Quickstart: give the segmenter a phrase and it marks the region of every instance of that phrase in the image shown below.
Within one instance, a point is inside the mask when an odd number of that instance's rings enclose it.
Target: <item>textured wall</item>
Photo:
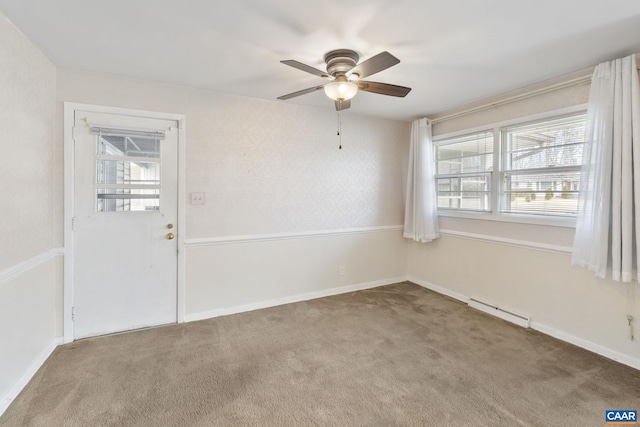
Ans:
[[[61,303],[58,292],[62,287],[62,274],[61,257],[50,258],[38,263],[22,263],[35,257],[39,259],[52,249],[54,232],[53,133],[55,82],[55,68],[39,50],[0,13],[0,126],[2,133],[0,140],[0,156],[2,163],[0,170],[0,274],[0,316],[0,415],[18,391],[16,385],[43,356],[43,352],[52,349],[54,338],[61,334]]]
[[[563,108],[587,103],[590,87],[588,83],[564,88],[496,107],[487,109],[476,113],[437,123],[433,126],[433,135],[435,136],[494,123],[528,116]],[[588,69],[519,89],[486,100],[482,100],[468,106],[434,115],[433,118],[454,113],[458,111],[498,101],[502,99],[545,88],[551,85],[558,84],[574,78],[590,75],[593,70]]]
[[[0,127],[3,131],[0,140],[0,156],[2,163],[0,170],[0,204],[2,211],[0,226],[0,269],[6,268],[51,249],[53,236],[53,165],[52,161],[53,139],[53,119],[55,88],[55,68],[39,50],[0,13]]]
[[[221,113],[204,110],[188,116],[187,171],[188,191],[206,192],[207,202],[206,206],[188,206],[188,237],[203,237],[290,232],[397,224],[402,223],[402,165],[408,143],[407,123],[368,118],[348,113],[343,113],[342,150],[338,150],[337,119],[335,112],[289,105],[284,103],[243,98],[241,103],[233,103]]]
[[[187,238],[205,238],[400,224],[403,220],[403,201],[402,190],[410,129],[408,123],[360,116],[351,111],[343,114],[343,150],[338,150],[337,117],[335,111],[292,105],[284,102],[258,99],[103,75],[58,69],[57,99],[59,112],[66,101],[185,114],[187,126],[186,192],[206,192],[206,205],[187,205]],[[58,128],[56,164],[62,165],[62,130]],[[58,192],[61,198],[62,169],[57,172]],[[63,123],[60,111],[57,122]]]

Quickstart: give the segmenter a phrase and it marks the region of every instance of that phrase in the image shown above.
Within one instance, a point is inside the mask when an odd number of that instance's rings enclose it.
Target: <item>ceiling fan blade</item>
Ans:
[[[348,72],[347,75],[348,76],[354,73],[358,74],[361,79],[384,70],[399,63],[401,61],[388,52],[385,51],[372,57],[357,65]]]
[[[391,96],[400,97],[405,97],[411,90],[411,88],[395,85],[383,83],[375,82],[364,81],[360,81],[358,84],[358,89],[369,92],[374,93]]]
[[[318,86],[317,86],[302,90],[284,95],[277,98],[277,99],[282,100],[286,100],[299,96],[314,92],[320,90],[321,90],[325,87],[322,85]]]
[[[323,71],[294,60],[285,60],[280,62],[286,65],[288,65],[292,67],[320,77],[327,78],[332,78],[327,72]]]
[[[335,107],[336,111],[339,111],[344,110],[350,108],[351,102],[351,100],[344,100],[342,101],[335,101]]]

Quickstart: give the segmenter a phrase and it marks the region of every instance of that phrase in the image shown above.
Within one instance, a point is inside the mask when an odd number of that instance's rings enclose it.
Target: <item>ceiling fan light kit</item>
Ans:
[[[333,82],[327,83],[324,87],[324,91],[326,95],[330,98],[335,101],[344,101],[349,100],[357,94],[358,88],[357,84],[347,80],[343,75],[337,77]]]
[[[411,88],[383,83],[364,81],[360,80],[397,64],[401,61],[386,51],[359,63],[359,56],[357,52],[347,49],[338,49],[327,52],[323,57],[326,64],[326,72],[320,70],[294,60],[281,61],[282,63],[314,75],[330,80],[327,84],[312,87],[278,97],[278,99],[285,100],[323,89],[327,97],[335,101],[335,107],[338,112],[351,106],[350,100],[356,95],[359,90],[385,95],[399,97],[404,97],[410,92]]]

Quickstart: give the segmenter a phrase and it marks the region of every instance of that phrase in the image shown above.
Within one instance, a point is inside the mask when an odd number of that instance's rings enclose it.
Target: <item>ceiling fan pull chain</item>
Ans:
[[[339,149],[342,149],[341,138],[342,137],[341,132],[341,110],[340,110],[336,113],[338,113],[338,129],[337,134],[339,137]],[[343,101],[339,101],[340,105],[342,102]]]

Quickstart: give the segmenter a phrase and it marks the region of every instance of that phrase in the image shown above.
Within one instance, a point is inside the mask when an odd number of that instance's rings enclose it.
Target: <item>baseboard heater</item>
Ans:
[[[471,296],[468,303],[469,306],[495,316],[518,325],[528,329],[530,323],[531,317],[493,304]]]

